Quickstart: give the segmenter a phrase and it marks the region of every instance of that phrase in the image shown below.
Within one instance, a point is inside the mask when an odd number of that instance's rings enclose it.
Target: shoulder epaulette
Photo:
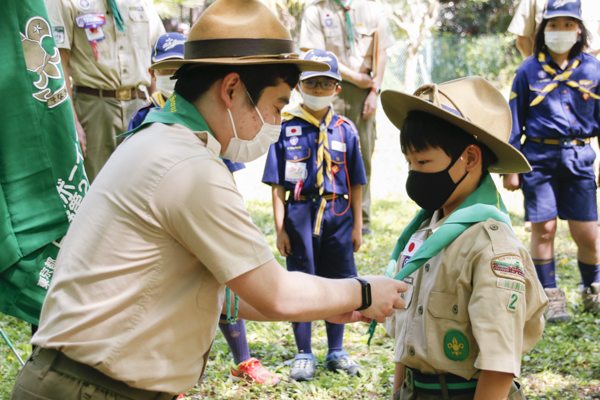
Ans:
[[[357,130],[354,123],[349,119],[346,117],[342,115],[338,115],[339,118],[345,122],[350,125],[354,133],[358,134]]]
[[[532,61],[536,59],[533,55],[532,55],[523,60],[521,64],[516,68],[516,72],[517,71],[525,65]]]

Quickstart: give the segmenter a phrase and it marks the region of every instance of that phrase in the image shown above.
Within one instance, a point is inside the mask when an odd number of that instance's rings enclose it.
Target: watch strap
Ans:
[[[362,303],[361,307],[356,310],[357,311],[361,311],[366,309],[370,307],[372,303],[371,290],[370,283],[366,280],[363,278],[357,277],[355,276],[351,278],[353,278],[359,281],[361,285]]]

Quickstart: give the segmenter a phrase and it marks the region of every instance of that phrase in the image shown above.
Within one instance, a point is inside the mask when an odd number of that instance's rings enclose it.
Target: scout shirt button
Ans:
[[[454,314],[458,314],[458,306],[456,305],[454,305],[452,309],[452,310]]]
[[[418,313],[422,315],[423,313],[423,306],[419,306],[418,309]]]
[[[411,346],[409,349],[409,353],[412,357],[413,356],[415,355],[415,351],[414,347]]]
[[[567,90],[565,90],[564,89],[563,94],[567,94]]]
[[[570,110],[570,106],[566,106],[566,110]]]
[[[426,264],[425,265],[425,271],[428,272],[429,272],[430,266],[430,264],[428,263]]]
[[[319,187],[318,183],[316,183],[315,186],[317,189]]]
[[[318,143],[318,139],[314,139],[316,140],[313,142]]]
[[[293,160],[295,160],[299,159],[298,158],[297,154],[296,156],[295,154],[293,158],[295,159]]]
[[[496,231],[494,230],[498,230],[498,226],[494,224],[492,224],[491,226],[490,224],[490,229]]]
[[[338,157],[336,157],[336,161],[339,161],[341,159]]]

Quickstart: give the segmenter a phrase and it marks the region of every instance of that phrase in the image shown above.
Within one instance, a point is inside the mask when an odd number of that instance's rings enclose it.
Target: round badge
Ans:
[[[457,330],[450,330],[445,334],[444,339],[443,345],[445,354],[450,360],[458,361],[462,361],[466,360],[469,354],[469,345],[467,337],[461,332]]]
[[[89,10],[91,6],[91,3],[87,0],[79,0],[79,7],[83,10]]]
[[[293,146],[297,145],[299,140],[298,137],[295,136],[290,139],[290,144]]]
[[[544,71],[542,70],[538,72],[538,77],[541,79],[543,79],[547,77],[549,75]]]

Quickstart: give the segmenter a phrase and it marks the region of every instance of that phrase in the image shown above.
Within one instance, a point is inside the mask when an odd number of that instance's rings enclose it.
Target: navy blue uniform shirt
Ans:
[[[542,64],[535,55],[524,60],[517,70],[513,84],[509,102],[513,119],[513,124],[510,141],[511,146],[521,150],[521,135],[524,134],[529,137],[558,139],[567,137],[576,138],[586,138],[600,135],[600,106],[599,101],[575,88],[568,85],[566,81],[558,82],[558,87],[548,93],[540,103],[533,106],[529,106],[547,84],[551,84],[552,76],[542,68]],[[600,90],[598,86],[600,79],[600,61],[586,53],[580,53],[575,59],[571,60],[567,69],[578,59],[580,63],[568,79],[575,82],[596,95],[600,95]],[[564,72],[547,54],[548,65],[556,70],[558,75]]]

